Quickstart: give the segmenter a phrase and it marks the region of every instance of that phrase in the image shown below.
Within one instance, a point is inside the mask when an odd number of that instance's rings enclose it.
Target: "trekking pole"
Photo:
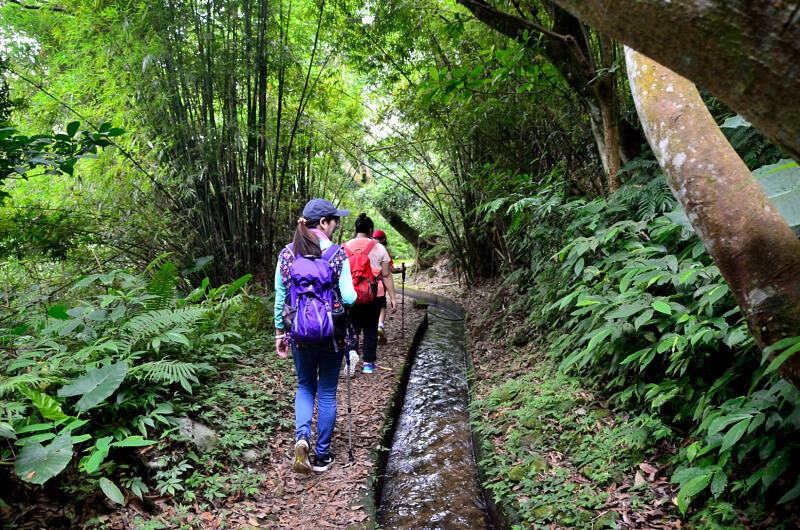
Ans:
[[[401,262],[401,292],[402,296],[401,305],[401,333],[404,341],[405,324],[404,326],[404,315],[405,295],[404,291],[405,273],[405,264]]]
[[[350,377],[351,370],[350,351],[345,352],[346,360],[347,384],[347,403],[348,425],[348,437],[349,459],[350,463],[354,461],[352,446],[352,431],[351,408],[351,396]]]
[[[345,352],[346,366],[345,364],[347,383],[347,404],[348,426],[348,438],[349,460],[350,462],[354,461],[352,446],[352,433],[350,387],[350,368],[351,364],[350,353],[346,348]],[[331,330],[335,330],[332,314],[329,308],[328,313],[331,329]],[[335,334],[333,332],[333,344],[335,352],[338,354],[338,345]],[[347,315],[346,310],[344,315]],[[344,344],[347,344],[346,339]]]

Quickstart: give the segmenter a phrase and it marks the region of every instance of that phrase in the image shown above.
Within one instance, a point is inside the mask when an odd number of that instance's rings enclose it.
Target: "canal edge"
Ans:
[[[428,324],[428,316],[427,312],[417,329],[407,351],[406,357],[389,406],[384,411],[386,419],[379,435],[379,439],[370,451],[370,456],[373,466],[367,478],[367,487],[360,500],[368,519],[363,524],[364,528],[377,529],[377,513],[386,465],[398,418],[404,402],[409,376],[418,348]],[[470,434],[480,487],[492,523],[497,530],[508,530],[515,524],[520,524],[519,516],[510,504],[502,500],[496,500],[491,492],[487,491],[483,486],[487,479],[486,471],[479,463],[490,454],[483,447],[484,439],[470,426]],[[470,403],[470,422],[474,421],[474,412],[472,405],[475,399],[474,364],[469,339],[469,328],[466,324],[469,314],[464,308],[455,302],[439,295],[406,287],[402,294],[411,298],[442,307],[464,318],[466,339],[464,348],[466,369],[466,377]]]
[[[490,452],[483,447],[484,438],[472,427],[472,422],[480,420],[473,406],[476,397],[474,388],[475,384],[473,356],[469,347],[469,339],[467,339],[466,352],[466,372],[470,403],[470,433],[479,481],[488,512],[496,530],[509,530],[515,525],[521,525],[522,522],[515,509],[508,502],[497,498],[482,485],[488,481],[486,470],[480,463],[490,456]],[[467,336],[469,336],[469,330],[467,326]]]
[[[418,348],[428,324],[427,310],[425,315],[417,328],[406,352],[406,357],[395,383],[395,388],[388,406],[384,409],[385,421],[379,433],[378,439],[370,451],[370,459],[373,464],[372,468],[367,477],[367,487],[360,499],[364,511],[368,516],[368,520],[364,522],[364,528],[377,529],[377,511],[380,500],[380,494],[383,484],[384,472],[397,423],[398,418],[404,402],[409,376]]]

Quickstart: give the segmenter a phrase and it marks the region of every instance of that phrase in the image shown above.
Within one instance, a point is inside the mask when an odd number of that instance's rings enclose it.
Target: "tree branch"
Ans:
[[[43,9],[56,12],[67,12],[67,10],[61,7],[48,5],[36,5],[24,4],[19,0],[7,0],[10,2],[16,4],[25,9],[34,10],[38,10]]]
[[[455,0],[460,4],[467,8],[476,18],[503,34],[520,42],[524,42],[523,37],[524,30],[534,31],[545,35],[551,38],[567,42],[572,38],[570,36],[558,34],[542,26],[520,17],[502,11],[492,6],[483,0]]]

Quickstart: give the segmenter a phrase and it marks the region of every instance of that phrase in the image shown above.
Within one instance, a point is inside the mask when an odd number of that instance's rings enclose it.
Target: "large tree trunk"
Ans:
[[[376,209],[387,222],[393,228],[408,242],[416,249],[418,246],[422,245],[421,251],[424,252],[432,248],[431,243],[427,241],[422,240],[418,231],[407,223],[398,212],[390,209],[380,207]]]
[[[553,0],[577,17],[598,30],[654,59],[693,81],[751,121],[759,130],[786,148],[794,159],[800,161],[800,105],[796,104],[800,89],[800,3],[796,0],[781,2],[762,0],[620,0]]]
[[[800,331],[800,242],[763,191],[715,123],[692,83],[638,52],[626,47],[626,60],[631,89],[639,116],[649,142],[675,196],[684,208],[693,227],[713,258],[743,312],[756,343],[762,349],[787,336],[797,335]],[[780,374],[797,386],[800,382],[800,355],[793,355],[782,365]]]

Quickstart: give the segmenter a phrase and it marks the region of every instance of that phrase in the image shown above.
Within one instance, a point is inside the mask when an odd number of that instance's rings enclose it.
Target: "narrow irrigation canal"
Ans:
[[[381,528],[493,528],[479,483],[470,434],[468,388],[466,370],[466,335],[464,321],[452,312],[431,306],[428,310],[429,323],[418,349],[409,377],[405,400],[399,417],[387,463],[378,512],[378,522]]]

